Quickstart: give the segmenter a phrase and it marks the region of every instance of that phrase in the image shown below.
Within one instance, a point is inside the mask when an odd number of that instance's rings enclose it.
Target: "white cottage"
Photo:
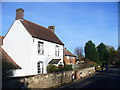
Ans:
[[[56,35],[54,32],[55,31],[55,27],[54,26],[50,26],[47,28],[44,27],[34,23],[27,20],[23,19],[24,14],[24,10],[20,8],[16,10],[16,19],[10,28],[3,40],[3,45],[2,47],[9,56],[13,59],[15,63],[21,67],[21,69],[17,69],[15,72],[14,76],[23,76],[30,75],[47,73],[47,68],[48,64],[54,64],[59,65],[61,62],[63,65],[63,51],[64,45],[61,41]]]

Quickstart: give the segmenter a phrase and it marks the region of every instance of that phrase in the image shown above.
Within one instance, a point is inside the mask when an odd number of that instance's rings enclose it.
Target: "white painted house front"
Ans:
[[[50,26],[47,28],[44,27],[31,22],[27,20],[23,19],[24,10],[22,9],[17,9],[16,12],[16,19],[10,28],[8,32],[3,40],[3,45],[2,47],[7,53],[14,61],[17,64],[21,67],[21,69],[17,69],[15,72],[14,76],[22,76],[38,74],[47,73],[47,67],[51,62],[52,61],[56,60],[57,61],[56,65],[59,65],[61,62],[63,65],[63,51],[64,45],[56,35],[54,32],[54,26]]]

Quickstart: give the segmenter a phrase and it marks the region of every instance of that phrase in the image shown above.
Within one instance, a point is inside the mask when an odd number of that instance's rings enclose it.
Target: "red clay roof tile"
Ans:
[[[71,56],[76,57],[76,56],[66,49],[64,49],[64,55],[67,56]]]
[[[48,41],[62,45],[64,45],[61,41],[56,35],[56,34],[49,29],[34,23],[24,19],[21,20],[21,21],[24,26],[31,36],[36,38]]]
[[[11,63],[13,66],[14,67],[10,69],[21,69],[21,67],[17,64],[16,64],[12,58],[0,47],[0,53],[1,55],[0,56],[3,56],[1,57],[3,62],[4,59],[5,61]]]

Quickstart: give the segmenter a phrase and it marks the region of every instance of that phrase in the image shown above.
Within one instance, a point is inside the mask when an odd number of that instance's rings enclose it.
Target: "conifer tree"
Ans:
[[[99,55],[99,60],[100,62],[105,64],[106,63],[107,65],[109,58],[109,54],[105,44],[101,43],[97,46],[97,48]]]
[[[84,49],[85,51],[85,58],[95,62],[98,63],[99,63],[99,58],[98,53],[96,49],[95,45],[90,39],[85,45]]]

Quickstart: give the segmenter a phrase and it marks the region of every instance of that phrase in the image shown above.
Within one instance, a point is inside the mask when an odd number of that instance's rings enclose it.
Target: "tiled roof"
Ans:
[[[64,55],[67,56],[71,56],[76,57],[76,56],[66,49],[64,49]]]
[[[53,59],[48,63],[51,64],[58,64],[58,62],[62,59]]]
[[[0,58],[2,58],[2,62],[4,60],[7,62],[12,64],[14,66],[10,69],[21,69],[21,67],[15,63],[11,57],[0,47],[0,56],[3,56],[1,57]]]
[[[24,26],[31,36],[36,38],[44,40],[55,43],[59,44],[64,45],[58,37],[56,36],[54,32],[49,29],[34,23],[24,19],[19,20],[21,21]]]

